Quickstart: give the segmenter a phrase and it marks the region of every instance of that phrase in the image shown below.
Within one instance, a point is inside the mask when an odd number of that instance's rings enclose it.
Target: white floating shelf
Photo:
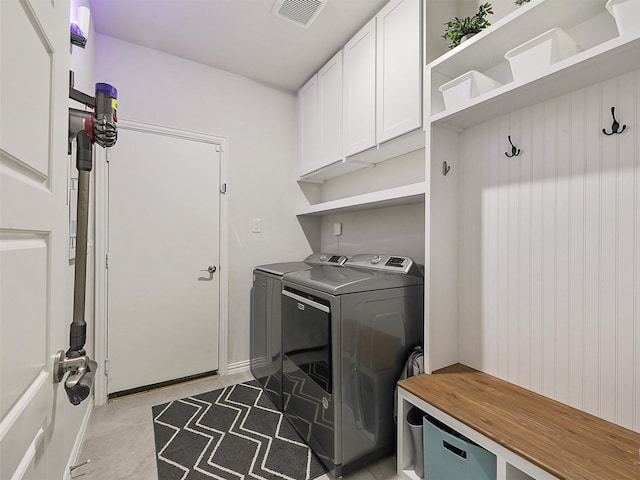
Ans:
[[[298,216],[307,215],[313,215],[318,216],[351,211],[355,211],[368,209],[420,203],[424,201],[425,194],[427,186],[425,182],[407,185],[341,199],[312,205],[297,213]]]
[[[484,122],[491,119],[571,92],[605,80],[640,68],[640,38],[636,35],[620,36],[552,65],[538,76],[524,82],[512,82],[473,99],[466,107],[453,111],[444,111],[431,116],[430,120],[432,124],[452,127],[461,130]]]
[[[604,5],[606,0],[581,0],[577,1],[559,0],[533,0],[529,3],[525,4],[482,31],[467,41],[431,62],[427,66],[452,79],[470,70],[484,71],[489,66],[495,65],[505,61],[504,56],[506,52],[552,28],[561,26],[567,30],[605,11]]]

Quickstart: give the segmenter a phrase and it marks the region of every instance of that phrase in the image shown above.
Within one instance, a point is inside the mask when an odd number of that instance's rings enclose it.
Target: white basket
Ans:
[[[440,92],[442,92],[445,104],[447,110],[460,108],[466,105],[473,98],[484,93],[501,86],[501,84],[487,76],[475,70],[472,70],[448,82],[439,87]]]
[[[577,44],[565,31],[560,28],[554,28],[542,34],[507,52],[504,57],[509,61],[513,76],[516,81],[523,80],[553,64],[574,55],[582,50]]]
[[[609,12],[615,19],[619,34],[622,35],[640,27],[640,0],[610,0],[606,3],[606,7]]]

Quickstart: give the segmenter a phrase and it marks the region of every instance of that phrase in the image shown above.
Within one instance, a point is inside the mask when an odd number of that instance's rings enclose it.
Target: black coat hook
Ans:
[[[449,172],[451,168],[451,166],[446,163],[448,162],[444,161],[442,166],[442,170],[443,176],[446,176]]]
[[[615,107],[611,107],[611,113],[613,118],[612,129],[611,133],[607,133],[607,132],[604,128],[602,131],[604,134],[609,136],[615,134],[620,134],[625,131],[627,125],[623,125],[622,129],[618,132],[620,125],[618,122],[615,117]]]
[[[521,151],[520,149],[515,147],[512,142],[511,139],[510,134],[508,137],[509,142],[511,145],[511,154],[510,154],[507,152],[505,152],[505,155],[510,158],[514,156],[516,156],[520,155]]]

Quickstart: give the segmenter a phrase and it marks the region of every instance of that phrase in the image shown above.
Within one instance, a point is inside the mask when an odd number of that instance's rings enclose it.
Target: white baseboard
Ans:
[[[77,464],[79,454],[84,438],[94,404],[93,401],[93,397],[89,399],[90,403],[86,411],[73,447],[71,451],[69,459],[64,471],[63,480],[71,480],[71,467]]]
[[[226,374],[233,374],[248,371],[250,370],[250,360],[244,360],[246,361],[235,362],[237,363],[232,363],[227,365],[227,370]]]

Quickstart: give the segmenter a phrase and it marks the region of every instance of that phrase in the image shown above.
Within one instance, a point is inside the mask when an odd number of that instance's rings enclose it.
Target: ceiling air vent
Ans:
[[[305,28],[308,28],[318,15],[328,0],[276,0],[272,11],[275,15]]]

